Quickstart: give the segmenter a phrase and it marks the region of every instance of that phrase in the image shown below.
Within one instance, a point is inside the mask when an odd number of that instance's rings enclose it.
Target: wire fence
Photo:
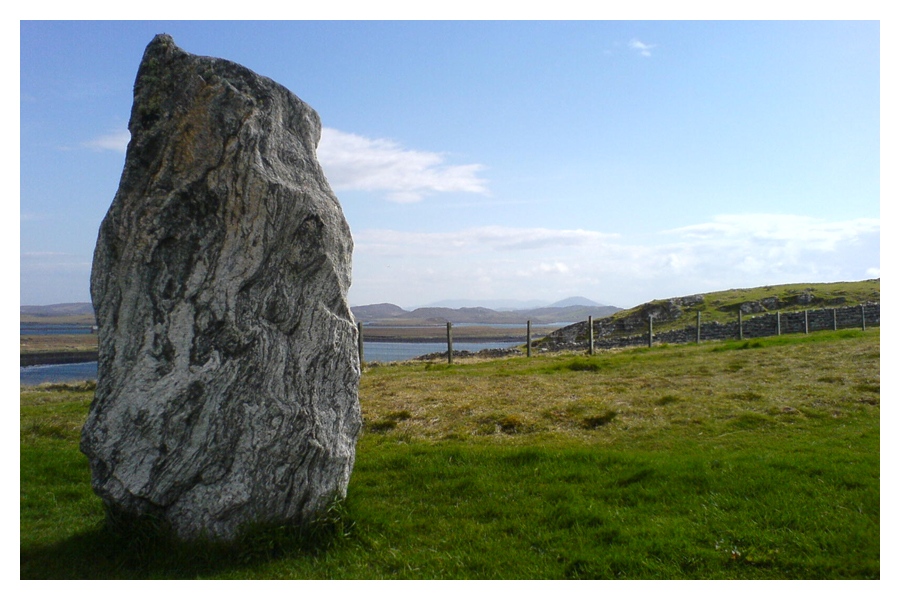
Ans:
[[[465,356],[478,353],[505,353],[528,342],[527,325],[504,325],[495,328],[495,334],[486,333],[484,325],[474,326],[457,326],[451,323],[438,326],[410,328],[406,327],[377,327],[377,334],[370,335],[362,323],[358,323],[360,361],[369,362],[390,362],[417,359],[432,359],[438,356],[447,357],[448,348],[453,348],[451,356]],[[411,328],[416,333],[410,334]]]
[[[448,322],[444,327],[434,327],[428,338],[414,341],[386,340],[383,327],[376,339],[368,339],[363,324],[358,323],[360,362],[391,362],[417,359],[445,360],[452,365],[454,358],[474,356],[494,357],[515,354],[530,356],[535,352],[570,350],[583,350],[590,354],[599,349],[645,345],[652,346],[656,343],[676,344],[716,340],[745,339],[828,330],[875,327],[880,326],[880,303],[868,303],[852,306],[748,315],[739,310],[736,319],[730,322],[704,321],[702,312],[697,312],[694,326],[656,332],[653,314],[642,320],[631,319],[626,325],[609,319],[595,321],[591,316],[586,321],[563,327],[549,335],[532,336],[532,321],[524,323],[522,335],[508,331],[501,341],[495,340],[478,341],[466,335],[466,327],[458,328]]]

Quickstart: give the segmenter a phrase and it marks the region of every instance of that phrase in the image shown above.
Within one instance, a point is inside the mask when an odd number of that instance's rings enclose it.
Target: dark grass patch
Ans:
[[[476,433],[482,435],[490,435],[499,433],[511,435],[533,432],[536,426],[519,415],[511,414],[492,413],[478,419],[478,424]]]
[[[654,470],[651,468],[641,468],[631,474],[619,479],[615,481],[615,485],[622,487],[632,485],[641,482],[654,475]]]
[[[655,403],[659,406],[664,406],[672,404],[684,402],[684,398],[679,396],[670,394],[667,394],[657,399]]]
[[[582,426],[586,429],[596,429],[609,423],[616,417],[618,413],[612,410],[607,410],[600,413],[589,415],[582,419]]]
[[[507,415],[498,419],[497,424],[502,432],[511,434],[524,430],[525,426],[524,422],[518,417]]]
[[[858,391],[872,393],[880,395],[880,384],[862,383],[854,386],[854,389]]]
[[[728,397],[732,399],[753,402],[758,401],[763,399],[763,395],[757,392],[750,390],[739,392],[735,392],[728,394]]]
[[[397,427],[397,421],[389,418],[384,418],[365,423],[364,430],[375,434],[385,433],[394,429]]]
[[[753,412],[745,412],[728,420],[728,425],[735,429],[751,429],[765,427],[774,423],[773,418],[764,414]]]
[[[407,410],[401,410],[388,413],[385,418],[391,420],[397,421],[401,421],[406,420],[412,418],[412,414]]]
[[[602,368],[601,364],[595,360],[579,357],[577,357],[558,364],[552,365],[546,369],[551,372],[562,371],[587,372],[600,372]]]
[[[446,362],[439,363],[431,362],[426,362],[424,366],[424,371],[446,371],[452,368],[452,366]]]

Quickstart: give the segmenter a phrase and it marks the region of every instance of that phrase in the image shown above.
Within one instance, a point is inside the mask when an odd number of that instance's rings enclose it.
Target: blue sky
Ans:
[[[22,22],[20,28],[20,303],[29,304],[89,301],[90,262],[99,224],[114,197],[124,160],[132,85],[143,50],[156,33],[167,32],[188,52],[234,60],[286,86],[320,113],[324,129],[318,157],[341,203],[355,239],[352,305],[387,302],[409,307],[451,298],[556,300],[577,294],[625,308],[656,298],[768,284],[857,280],[880,276],[880,42],[878,21],[779,21],[267,22]]]

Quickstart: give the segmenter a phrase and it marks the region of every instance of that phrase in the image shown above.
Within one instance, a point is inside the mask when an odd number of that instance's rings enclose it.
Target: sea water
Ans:
[[[97,361],[83,363],[40,365],[20,367],[20,385],[33,386],[45,383],[62,383],[87,380],[97,380]],[[427,354],[438,352],[446,352],[447,347],[445,342],[424,343],[388,342],[364,342],[364,361],[369,362],[385,362],[409,360]],[[461,342],[453,344],[454,351],[463,351],[476,352],[483,349],[512,347],[525,342]]]

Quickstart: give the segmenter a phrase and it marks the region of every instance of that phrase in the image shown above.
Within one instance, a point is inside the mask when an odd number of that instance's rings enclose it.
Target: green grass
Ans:
[[[366,421],[347,498],[305,533],[286,527],[253,531],[233,547],[176,543],[152,524],[118,529],[105,524],[102,505],[90,490],[87,462],[77,450],[78,436],[92,393],[86,389],[23,390],[21,394],[20,574],[22,578],[539,578],[864,579],[880,577],[880,418],[879,331],[785,336],[751,348],[729,343],[604,352],[592,357],[567,355],[487,361],[462,361],[448,368],[425,364],[370,367],[362,378],[360,396]]]

